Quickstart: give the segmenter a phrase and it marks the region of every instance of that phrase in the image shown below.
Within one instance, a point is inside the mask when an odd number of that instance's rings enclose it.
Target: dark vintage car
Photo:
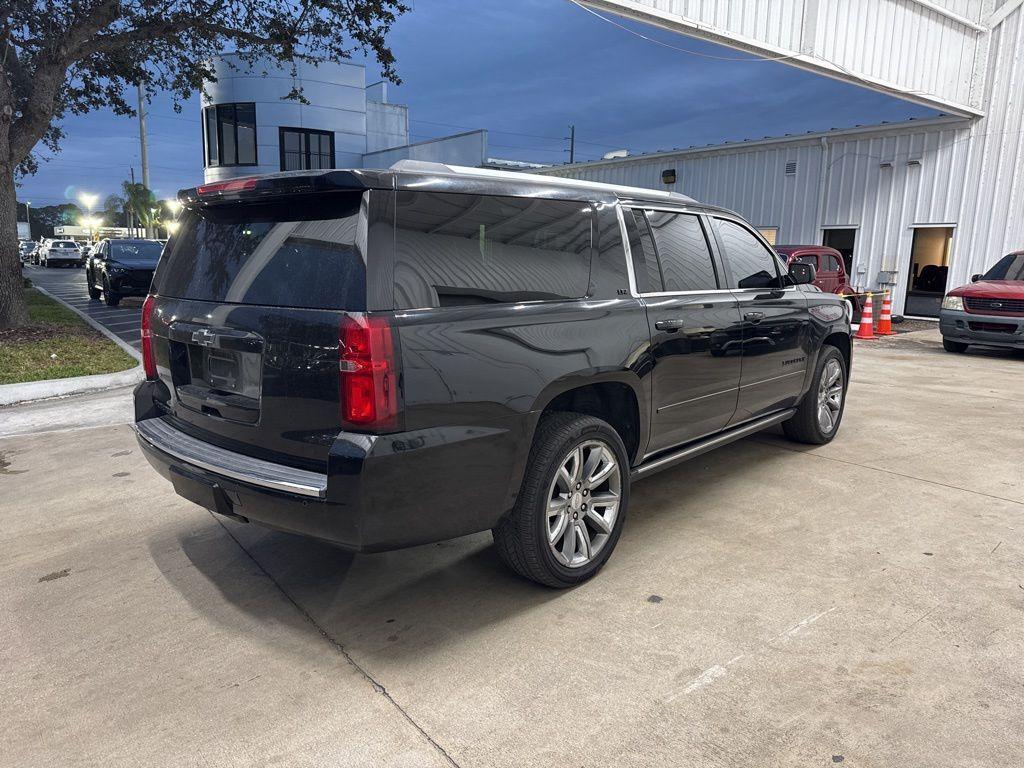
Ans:
[[[389,170],[331,170],[286,173],[214,183],[182,192],[181,226],[167,245],[142,312],[142,355],[147,378],[135,392],[135,427],[143,453],[180,495],[225,516],[321,538],[358,551],[392,550],[491,529],[500,556],[514,571],[549,586],[566,587],[590,578],[607,561],[624,527],[632,482],[776,424],[794,441],[816,444],[830,442],[840,427],[851,362],[850,318],[845,300],[812,286],[814,267],[798,262],[786,267],[756,230],[735,213],[672,193],[531,175],[405,162]]]
[[[92,249],[86,260],[86,280],[90,299],[98,300],[102,297],[107,306],[117,306],[124,296],[144,296],[148,293],[163,246],[155,240],[139,239],[104,239]]]

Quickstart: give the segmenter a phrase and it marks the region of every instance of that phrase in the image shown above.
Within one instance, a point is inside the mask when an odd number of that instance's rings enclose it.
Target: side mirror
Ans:
[[[971,277],[971,282],[977,282],[982,279],[982,274],[973,274]]]
[[[793,262],[789,264],[788,273],[789,282],[794,285],[808,284],[813,283],[816,277],[816,270],[812,265],[800,262]]]

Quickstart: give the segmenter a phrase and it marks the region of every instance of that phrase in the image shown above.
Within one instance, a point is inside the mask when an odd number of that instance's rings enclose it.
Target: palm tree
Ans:
[[[126,212],[148,230],[156,227],[159,219],[159,206],[153,192],[140,183],[126,181],[121,185],[124,195]]]

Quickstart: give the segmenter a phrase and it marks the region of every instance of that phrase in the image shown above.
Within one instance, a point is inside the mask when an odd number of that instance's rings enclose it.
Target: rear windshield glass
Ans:
[[[215,302],[322,309],[365,310],[365,264],[363,260],[365,232],[360,214],[361,194],[348,192],[285,201],[245,203],[185,211],[177,234],[169,241],[154,278],[154,291],[163,296]]]

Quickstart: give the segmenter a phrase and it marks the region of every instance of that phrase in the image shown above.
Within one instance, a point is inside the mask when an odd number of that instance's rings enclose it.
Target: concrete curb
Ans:
[[[104,326],[90,316],[34,283],[32,287],[75,313],[91,326],[106,336],[141,363],[141,353],[130,345],[125,342]]]
[[[145,376],[140,353],[89,316],[37,285],[33,285],[37,290],[71,310],[93,327],[117,344],[140,363],[134,368],[109,374],[100,374],[13,384],[0,385],[0,407],[46,399],[81,394],[131,385],[143,380]]]

